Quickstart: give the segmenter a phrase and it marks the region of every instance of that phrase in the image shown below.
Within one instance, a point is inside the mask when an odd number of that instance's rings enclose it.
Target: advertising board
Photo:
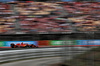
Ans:
[[[64,45],[77,45],[77,44],[76,40],[66,40],[65,42],[64,40]]]
[[[50,45],[55,46],[63,45],[61,44],[64,43],[60,40],[52,40],[54,41],[50,41]]]
[[[50,46],[50,41],[46,40],[41,40],[43,41],[38,41],[38,46]]]
[[[0,41],[0,48],[10,48],[11,47],[11,43],[18,44],[22,44],[20,43],[27,44],[34,44],[35,46],[42,47],[54,47],[52,46],[56,47],[67,46],[100,46],[100,40],[42,40],[40,41]]]
[[[61,45],[59,46],[68,45],[76,45],[76,43],[77,45],[76,40],[53,40],[55,41],[51,41],[50,44],[54,46],[58,46]]]
[[[100,45],[100,40],[77,40],[77,44],[80,45]]]
[[[37,46],[37,41],[5,41],[5,47],[10,47],[11,43],[18,44],[24,43],[25,44],[33,44]]]
[[[100,45],[100,40],[94,40],[94,45]]]
[[[4,44],[6,44],[2,41],[0,41],[0,47],[4,47]]]

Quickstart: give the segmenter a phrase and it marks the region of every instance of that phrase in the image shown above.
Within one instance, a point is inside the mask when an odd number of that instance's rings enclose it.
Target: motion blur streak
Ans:
[[[24,59],[22,60],[32,58],[37,58],[38,59],[39,57],[39,61],[35,61],[35,59],[30,61],[31,62],[27,61],[15,62],[11,63],[13,62],[6,64],[4,64],[0,65],[1,66],[16,66],[17,63],[17,66],[28,66],[27,64],[29,64],[29,66],[32,66],[32,65],[36,66],[38,66],[36,65],[41,63],[42,64],[50,61],[51,62],[52,63],[51,61],[52,61],[52,59],[54,63],[54,61],[58,62],[59,60],[60,59],[55,59],[54,57],[58,57],[59,55],[59,58],[63,56],[65,53],[62,51],[64,51],[64,47],[60,47],[62,48],[45,48],[31,49],[17,50],[2,51],[0,53],[0,63],[4,62],[13,61],[19,60]],[[81,54],[88,50],[92,49],[91,48],[87,48],[81,47],[80,48],[76,47],[69,47],[65,49],[67,50],[66,53],[67,59],[70,55],[70,54],[74,56],[78,54]],[[51,60],[49,60],[49,58],[45,60],[46,61],[40,59],[42,58],[46,58],[47,57],[52,57],[54,58],[50,58]],[[70,48],[73,48],[71,51]],[[9,65],[10,64],[12,65]]]
[[[55,62],[56,63],[60,62],[60,59],[62,58],[58,57],[53,58],[55,57],[51,58],[43,58],[31,60],[19,61],[17,62],[4,64],[0,65],[1,66],[42,66],[43,63],[49,62],[53,61],[53,64]]]

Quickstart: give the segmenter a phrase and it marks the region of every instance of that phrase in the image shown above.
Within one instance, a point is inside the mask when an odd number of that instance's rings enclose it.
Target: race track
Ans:
[[[2,64],[0,66],[45,66],[53,63],[57,63],[61,62],[61,57],[50,57],[48,58],[41,58],[37,59],[27,60],[15,62],[10,63]]]
[[[68,59],[72,58],[71,57],[76,55],[81,53],[85,53],[83,52],[89,50],[92,48],[78,47],[67,47],[66,49],[62,49],[65,47],[61,48],[42,48],[30,49],[26,48],[28,49],[19,50],[21,49],[17,50],[2,51],[0,52],[2,61],[4,61],[5,58],[5,60],[14,59],[12,60],[16,59],[21,59],[23,56],[23,58],[29,57],[33,58],[31,57],[35,57],[35,59],[27,60],[20,61],[16,61],[12,62],[12,61],[10,63],[0,64],[0,66],[48,66],[48,64],[58,63],[62,61],[64,58],[63,59],[61,55],[64,55],[61,53],[65,53],[64,54],[66,53],[66,57]],[[60,55],[56,54],[57,51],[59,51]],[[41,56],[42,58],[37,57],[37,56]],[[37,52],[41,52],[39,53],[37,55]],[[3,53],[5,56],[5,57],[2,55]],[[50,58],[51,55],[55,55],[51,57]],[[70,56],[70,58],[68,57]],[[24,56],[25,54],[25,57]],[[71,54],[71,56],[70,55]]]

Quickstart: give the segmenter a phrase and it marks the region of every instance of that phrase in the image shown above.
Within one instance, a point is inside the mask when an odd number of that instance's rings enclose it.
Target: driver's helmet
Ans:
[[[15,43],[10,43],[13,44]]]

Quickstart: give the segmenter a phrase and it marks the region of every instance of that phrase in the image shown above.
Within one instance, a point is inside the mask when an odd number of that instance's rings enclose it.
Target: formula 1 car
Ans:
[[[22,43],[24,42],[20,43],[22,44],[18,43],[18,44],[11,43],[11,48],[37,48],[39,47],[33,44]]]

